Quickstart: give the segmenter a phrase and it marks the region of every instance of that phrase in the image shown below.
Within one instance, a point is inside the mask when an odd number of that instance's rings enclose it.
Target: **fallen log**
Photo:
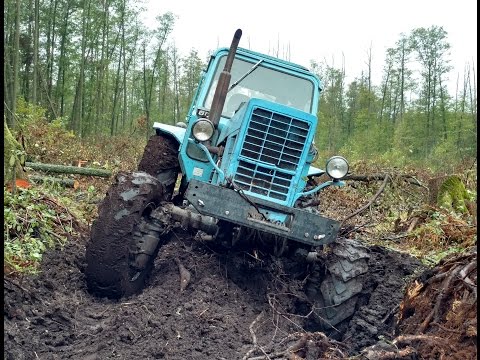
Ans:
[[[73,174],[106,177],[110,177],[112,174],[112,172],[108,170],[95,168],[87,168],[72,166],[60,165],[39,163],[27,162],[26,161],[25,166],[35,170],[43,171],[49,173]]]
[[[34,175],[30,175],[29,178],[32,182],[39,183],[51,183],[60,185],[66,187],[73,188],[77,188],[78,186],[78,181],[71,179],[60,178],[47,176]]]
[[[359,175],[355,175],[351,174],[346,176],[341,180],[348,180],[368,182],[384,180],[387,174],[381,174]],[[396,178],[400,178],[409,183],[413,185],[419,186],[428,190],[428,187],[423,184],[417,179],[413,175],[407,174],[399,174],[395,175],[390,175],[390,177]]]

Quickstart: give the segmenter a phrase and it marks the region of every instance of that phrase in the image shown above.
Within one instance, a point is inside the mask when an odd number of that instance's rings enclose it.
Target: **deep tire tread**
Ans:
[[[135,172],[133,173],[119,173],[114,184],[109,189],[105,198],[99,206],[99,215],[92,225],[90,239],[86,247],[86,277],[88,289],[95,294],[112,298],[117,298],[134,294],[142,289],[153,264],[153,259],[145,269],[140,272],[136,280],[131,281],[132,275],[138,271],[131,266],[131,250],[135,247],[133,234],[137,228],[143,216],[161,203],[163,191],[163,185],[157,180],[145,172]]]
[[[138,167],[139,171],[132,173],[119,173],[99,207],[99,215],[92,225],[90,238],[86,248],[86,278],[89,291],[101,296],[117,298],[134,294],[142,290],[153,267],[153,262],[161,242],[153,255],[148,258],[146,267],[142,269],[135,268],[135,255],[137,248],[134,233],[139,231],[138,226],[149,212],[158,206],[163,201],[171,200],[179,169],[178,152],[178,142],[172,137],[160,134],[152,136],[145,147],[143,155]],[[135,281],[130,280],[136,276]]]
[[[306,291],[308,296],[313,302],[315,306],[318,319],[318,325],[325,330],[334,327],[354,314],[358,297],[363,288],[364,275],[368,270],[368,253],[364,247],[356,241],[348,239],[342,239],[329,245],[331,250],[327,255],[322,258],[322,262],[316,265],[307,285]]]

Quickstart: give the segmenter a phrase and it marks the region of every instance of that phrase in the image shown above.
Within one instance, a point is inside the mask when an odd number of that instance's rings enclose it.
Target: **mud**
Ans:
[[[232,359],[253,358],[268,354],[279,358],[293,342],[304,336],[305,330],[316,331],[309,324],[309,319],[304,309],[308,308],[301,291],[302,282],[292,274],[297,269],[286,259],[277,259],[261,253],[220,251],[184,236],[177,236],[162,248],[158,257],[148,286],[141,294],[119,300],[94,297],[87,292],[84,275],[85,265],[85,238],[70,242],[63,250],[51,251],[45,255],[41,273],[33,278],[4,280],[4,359],[32,359]],[[390,336],[394,329],[393,315],[403,296],[404,287],[409,276],[421,268],[416,259],[378,247],[372,247],[369,278],[362,294],[361,306],[348,325],[332,336],[345,344],[341,354],[356,354],[363,346],[372,345],[382,336]],[[175,257],[190,271],[192,278],[187,288],[180,293],[180,277]],[[330,358],[318,346],[314,352],[316,357]],[[319,339],[320,333],[312,333],[311,337]]]
[[[173,138],[165,136],[152,136],[148,141],[141,159],[138,166],[138,170],[143,171],[155,176],[163,170],[168,169],[177,168],[179,164],[177,156],[177,151],[172,151],[172,149],[176,150],[178,147],[178,142]]]

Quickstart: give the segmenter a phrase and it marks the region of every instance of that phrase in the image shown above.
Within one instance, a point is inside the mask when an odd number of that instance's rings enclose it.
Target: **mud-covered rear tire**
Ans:
[[[164,230],[153,224],[149,224],[148,217],[149,213],[161,203],[164,193],[164,185],[155,178],[144,172],[135,172],[133,173],[119,173],[99,207],[97,219],[92,224],[90,238],[86,246],[86,280],[89,291],[97,295],[118,298],[139,292],[144,286],[146,280],[153,266],[153,261],[158,251],[161,241],[154,242],[157,238],[152,239],[152,244],[157,244],[141,267],[136,266],[135,258],[138,254],[139,245],[148,240],[148,236],[160,236]]]
[[[351,317],[356,310],[358,300],[363,288],[365,275],[368,270],[368,260],[369,256],[366,248],[357,241],[349,239],[340,239],[335,242],[328,245],[329,251],[321,257],[321,261],[315,263],[314,268],[306,284],[306,296],[313,302],[316,316],[314,320],[315,325],[324,331],[330,330]]]

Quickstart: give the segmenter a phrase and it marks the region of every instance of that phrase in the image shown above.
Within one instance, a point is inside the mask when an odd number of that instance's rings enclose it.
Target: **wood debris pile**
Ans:
[[[448,257],[443,260],[433,269],[424,273],[408,286],[404,300],[401,304],[398,315],[397,334],[401,334],[392,343],[397,351],[386,357],[372,357],[368,359],[459,359],[466,360],[476,358],[477,328],[477,255],[476,248],[462,254]],[[404,356],[400,356],[403,351]]]

